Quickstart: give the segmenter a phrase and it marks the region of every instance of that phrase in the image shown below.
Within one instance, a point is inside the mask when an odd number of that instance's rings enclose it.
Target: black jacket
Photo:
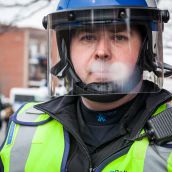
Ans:
[[[38,109],[48,113],[53,118],[57,120],[63,124],[64,128],[68,131],[70,138],[70,151],[67,163],[67,168],[69,172],[87,172],[92,170],[90,169],[96,168],[100,163],[109,158],[113,158],[114,159],[126,154],[133,142],[129,140],[139,133],[144,126],[146,122],[151,116],[156,109],[162,104],[172,99],[172,95],[166,90],[161,90],[161,92],[157,93],[138,94],[133,105],[129,108],[129,112],[122,118],[121,122],[121,126],[118,130],[122,133],[118,137],[107,143],[98,148],[94,153],[90,155],[86,146],[80,134],[79,123],[80,121],[77,120],[77,106],[78,96],[71,96],[59,97],[48,102],[47,102],[34,106]]]

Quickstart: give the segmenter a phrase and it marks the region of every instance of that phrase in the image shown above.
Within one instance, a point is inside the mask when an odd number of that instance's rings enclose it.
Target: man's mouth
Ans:
[[[125,64],[118,62],[111,64],[109,64],[97,62],[98,63],[95,63],[91,66],[90,71],[90,75],[91,75],[100,81],[113,81],[118,82],[118,81],[120,82],[125,80],[129,77],[131,73],[131,69]]]
[[[95,71],[97,72],[92,72],[91,75],[95,81],[96,82],[105,82],[113,80],[112,79],[112,77],[109,77],[113,74],[107,71],[101,72],[103,71]]]

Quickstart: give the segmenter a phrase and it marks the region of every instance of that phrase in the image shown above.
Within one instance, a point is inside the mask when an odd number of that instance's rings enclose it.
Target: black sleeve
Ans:
[[[0,159],[0,172],[4,172],[4,168],[1,158]]]

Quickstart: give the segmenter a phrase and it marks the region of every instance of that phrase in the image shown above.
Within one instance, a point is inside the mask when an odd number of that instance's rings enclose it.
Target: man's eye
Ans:
[[[86,35],[83,35],[81,38],[82,41],[92,41],[96,40],[96,36],[94,35],[90,35],[92,34],[88,35],[90,34]]]
[[[124,35],[113,35],[112,38],[114,41],[127,41],[128,39],[128,37]]]

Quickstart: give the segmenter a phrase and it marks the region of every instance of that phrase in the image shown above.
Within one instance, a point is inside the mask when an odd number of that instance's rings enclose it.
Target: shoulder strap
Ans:
[[[43,124],[51,120],[51,117],[47,114],[46,113],[36,109],[35,107],[34,109],[34,105],[38,104],[39,103],[32,102],[30,103],[25,104],[13,115],[12,120],[13,121],[17,124],[29,126],[35,126]]]
[[[153,114],[157,114],[166,109],[166,103],[172,100],[172,94],[165,90],[160,90],[162,91],[157,94],[155,93],[150,94],[147,100],[146,101],[146,107],[142,113],[140,114],[139,119],[140,120],[136,119],[138,121],[133,120],[131,123],[130,128],[131,126],[131,133],[129,139],[130,140],[134,140],[132,139],[139,135],[146,124],[149,118],[150,119]]]
[[[147,122],[144,128],[144,131],[133,139],[134,140],[139,140],[145,137],[149,137],[148,138],[151,144],[154,144],[161,145],[170,141],[172,141],[172,106],[170,107],[167,106],[168,102],[160,106],[152,116]]]

